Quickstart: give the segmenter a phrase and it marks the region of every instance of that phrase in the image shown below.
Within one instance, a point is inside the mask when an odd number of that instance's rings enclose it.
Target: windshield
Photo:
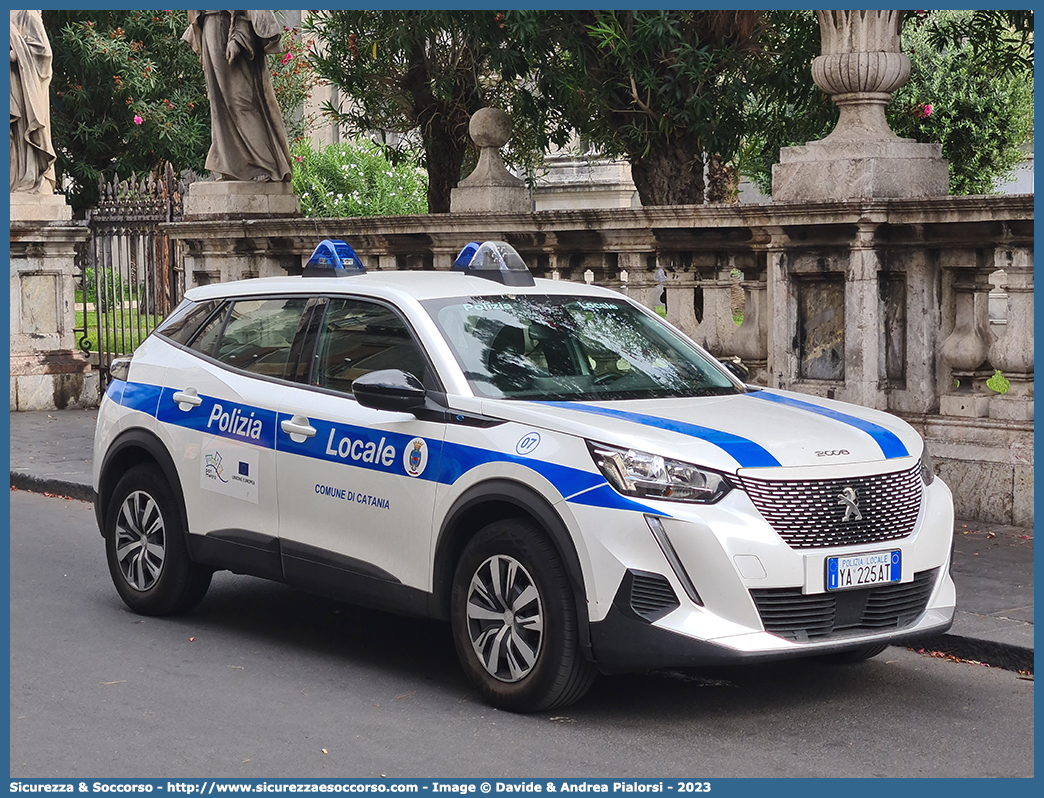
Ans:
[[[721,369],[664,324],[625,301],[608,298],[564,296],[502,296],[429,300],[422,303],[444,335],[475,394],[482,397],[548,400],[584,400],[706,396],[742,392]]]

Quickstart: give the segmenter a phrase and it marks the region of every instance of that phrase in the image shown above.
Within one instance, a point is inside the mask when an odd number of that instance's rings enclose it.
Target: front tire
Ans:
[[[139,614],[154,616],[178,614],[192,610],[203,598],[211,582],[212,570],[191,561],[188,554],[181,516],[175,497],[164,475],[156,465],[148,464],[134,467],[118,481],[110,501],[105,526],[106,557],[111,577],[118,593],[130,609]]]
[[[451,594],[451,619],[456,650],[466,673],[485,700],[496,707],[517,712],[534,712],[564,706],[580,699],[592,685],[597,671],[580,650],[575,602],[565,569],[551,541],[525,519],[506,519],[486,525],[467,545],[458,564]]]

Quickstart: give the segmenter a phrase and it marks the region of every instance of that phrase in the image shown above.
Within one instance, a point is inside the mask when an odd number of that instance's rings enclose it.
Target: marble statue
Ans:
[[[53,194],[55,183],[55,153],[51,139],[49,96],[52,54],[39,10],[10,10],[11,26],[10,56],[11,66],[10,94],[11,102],[11,160],[10,183],[12,193]]]
[[[279,52],[282,28],[271,11],[188,11],[189,26],[182,38],[190,44],[201,59],[211,108],[212,141],[205,166],[221,180],[289,182],[291,178],[291,159],[287,137],[265,58],[266,53]]]

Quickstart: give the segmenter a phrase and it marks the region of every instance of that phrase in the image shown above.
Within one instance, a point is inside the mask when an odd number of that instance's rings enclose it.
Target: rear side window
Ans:
[[[283,298],[247,299],[235,301],[229,310],[219,334],[216,325],[207,325],[193,346],[224,364],[256,374],[280,379],[284,378],[292,346],[300,325],[303,312],[308,302],[308,297],[287,297]],[[210,342],[216,338],[216,345]]]
[[[202,324],[217,308],[220,303],[216,300],[201,302],[194,302],[186,300],[155,330],[157,334],[177,343],[187,345]]]

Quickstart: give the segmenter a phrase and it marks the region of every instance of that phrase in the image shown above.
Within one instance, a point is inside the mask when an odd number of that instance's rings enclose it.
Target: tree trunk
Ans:
[[[738,174],[733,166],[722,161],[719,156],[715,155],[710,158],[707,169],[707,185],[706,194],[707,202],[711,204],[737,204],[739,200]]]
[[[451,191],[458,183],[464,156],[464,145],[443,126],[435,122],[431,126],[424,142],[428,180],[427,196],[429,213],[448,213],[450,209],[450,201]]]
[[[695,154],[695,149],[680,141],[653,141],[647,154],[633,154],[629,157],[633,179],[643,205],[669,205],[704,204],[704,193],[703,160]]]

